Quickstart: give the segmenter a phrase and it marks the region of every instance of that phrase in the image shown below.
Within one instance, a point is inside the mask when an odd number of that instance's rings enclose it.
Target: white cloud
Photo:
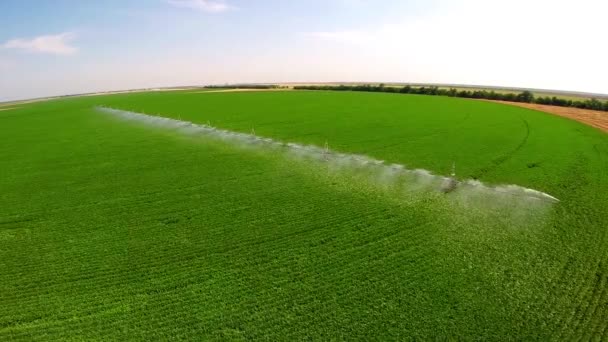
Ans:
[[[234,6],[230,5],[224,0],[167,0],[168,3],[176,7],[193,9],[205,12],[212,13],[217,13],[224,12],[229,10],[236,9]]]
[[[75,38],[75,34],[70,32],[53,35],[46,35],[40,36],[30,39],[19,38],[10,40],[3,44],[2,47],[8,49],[18,49],[38,53],[46,53],[60,55],[70,55],[76,53],[78,49],[75,47],[70,45],[69,42]]]

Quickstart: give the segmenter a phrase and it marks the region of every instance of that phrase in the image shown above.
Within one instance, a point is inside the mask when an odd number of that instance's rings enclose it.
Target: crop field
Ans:
[[[305,340],[396,340],[447,337],[470,340],[608,340],[608,134],[578,122],[532,110],[495,103],[455,98],[377,93],[304,91],[228,92],[175,91],[105,95],[12,105],[0,113],[0,340]],[[453,192],[438,191],[433,180],[453,174],[461,185]],[[385,172],[395,165],[417,176],[404,179]],[[531,189],[544,193],[556,201],[530,199]]]

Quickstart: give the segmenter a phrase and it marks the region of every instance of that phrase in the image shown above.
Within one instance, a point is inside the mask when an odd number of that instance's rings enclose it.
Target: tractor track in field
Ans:
[[[411,137],[405,137],[401,138],[398,142],[391,144],[365,150],[365,154],[366,153],[377,151],[381,151],[387,148],[391,148],[405,144],[416,142],[424,139],[428,139],[432,137],[450,135],[456,133],[460,131],[464,128],[465,123],[470,119],[471,115],[470,113],[467,113],[458,123],[451,127],[446,129],[441,129],[424,134]],[[374,139],[374,141],[378,140],[378,141],[383,139]],[[452,160],[455,158],[451,158]]]
[[[506,153],[499,157],[492,160],[489,165],[482,168],[475,172],[471,177],[475,179],[479,179],[498,168],[503,164],[509,160],[517,153],[527,144],[530,134],[530,129],[528,121],[522,118],[520,118],[524,124],[525,128],[525,135],[518,145],[512,150]]]

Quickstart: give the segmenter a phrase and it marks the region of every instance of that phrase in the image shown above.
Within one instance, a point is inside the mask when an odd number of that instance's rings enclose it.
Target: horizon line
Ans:
[[[120,89],[87,92],[83,93],[76,93],[37,97],[16,99],[17,100],[0,101],[0,105],[30,101],[41,101],[72,97],[102,95],[109,95],[117,93],[137,92],[141,92],[157,90],[167,90],[183,88],[202,88],[214,86],[227,86],[270,85],[312,85],[316,84],[327,85],[355,85],[359,84],[405,86],[409,85],[418,87],[429,86],[492,90],[523,91],[539,92],[554,95],[570,96],[584,97],[588,99],[598,98],[602,100],[608,100],[608,94],[579,91],[539,88],[513,87],[505,86],[465,84],[447,83],[430,83],[387,81],[375,81],[371,82],[349,81],[345,82],[335,81],[311,82],[294,82],[260,82],[216,83],[197,85],[163,86],[155,86],[142,88]]]

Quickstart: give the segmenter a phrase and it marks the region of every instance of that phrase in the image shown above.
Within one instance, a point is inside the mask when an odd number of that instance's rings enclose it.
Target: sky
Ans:
[[[0,101],[101,91],[173,86],[236,83],[308,82],[400,82],[483,85],[579,91],[608,94],[608,0],[426,0],[115,0],[93,1],[65,0],[0,0]]]

